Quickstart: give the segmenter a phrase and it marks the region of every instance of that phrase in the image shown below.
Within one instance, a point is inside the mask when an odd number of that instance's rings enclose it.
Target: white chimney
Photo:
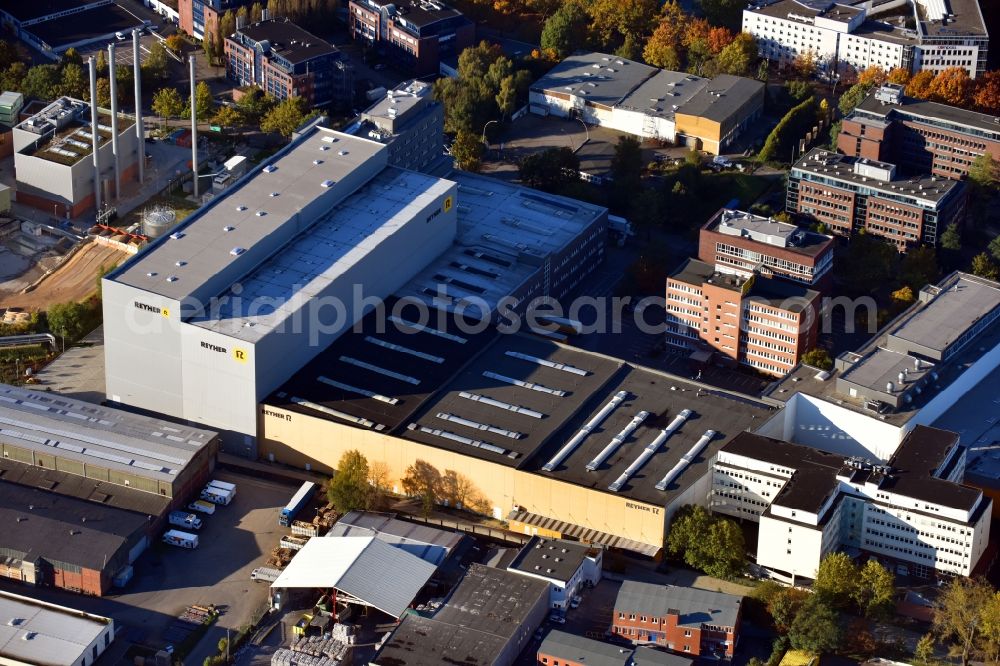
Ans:
[[[88,60],[89,68],[91,115],[92,157],[94,172],[94,189],[95,215],[100,212],[102,203],[101,199],[101,184],[99,154],[99,143],[97,107],[96,64],[96,59],[92,56]]]
[[[195,94],[196,90],[195,69],[195,56],[190,54],[189,59],[190,80],[191,132],[193,187],[193,193],[196,200],[199,196],[199,184],[198,171],[197,148],[197,124],[196,101]]]
[[[145,138],[144,123],[142,114],[140,40],[141,31],[135,28],[132,33],[133,41],[134,84],[136,136],[137,142],[136,150],[137,154],[138,181],[141,187],[144,177],[145,148],[144,146]]]
[[[118,116],[117,83],[116,75],[117,71],[115,55],[115,42],[110,42],[108,48],[109,86],[111,102],[112,151],[114,159],[115,189],[115,198],[121,198],[121,174],[120,159],[118,141]]]

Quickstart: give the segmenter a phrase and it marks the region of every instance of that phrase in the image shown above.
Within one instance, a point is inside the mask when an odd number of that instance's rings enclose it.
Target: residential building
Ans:
[[[387,0],[350,0],[348,26],[352,39],[363,42],[385,54],[397,65],[419,76],[438,74],[442,60],[457,56],[465,48],[473,45],[475,30],[474,24],[457,10],[437,0],[410,0],[406,2],[391,2]]]
[[[714,511],[760,523],[756,562],[793,580],[797,577],[813,578],[823,557],[837,550],[855,549],[888,562],[892,568],[927,579],[935,570],[970,577],[988,543],[992,501],[979,490],[960,484],[965,464],[965,452],[956,433],[918,425],[906,436],[885,464],[858,456],[849,457],[748,432],[739,434],[716,455],[711,505]]]
[[[989,39],[978,0],[952,0],[947,4],[930,0],[905,0],[900,3],[882,3],[888,10],[861,0],[757,0],[743,11],[743,31],[752,34],[758,41],[761,56],[781,65],[791,64],[797,58],[811,54],[821,69],[833,73],[845,67],[858,71],[871,67],[879,67],[886,71],[901,67],[914,73],[924,70],[938,72],[949,67],[964,67],[973,79],[986,70]]]
[[[938,177],[956,180],[963,178],[976,158],[986,153],[1000,160],[1000,125],[995,117],[959,108],[904,96],[902,86],[887,84],[874,89],[843,121],[837,144],[838,150],[848,155],[899,164],[907,173],[930,174]]]
[[[567,609],[570,601],[580,590],[583,585],[596,585],[601,579],[603,556],[603,549],[578,542],[534,536],[526,543],[506,570],[547,581],[550,585],[549,604],[552,609]]]
[[[702,228],[699,235],[698,260],[714,265],[717,271],[749,277],[756,272],[763,276],[780,278],[805,285],[818,290],[825,290],[830,282],[833,257],[833,239],[829,236],[813,232],[795,225],[741,211],[722,208]]]
[[[218,35],[219,18],[227,11],[237,12],[240,7],[250,7],[252,0],[176,0],[176,9],[178,16],[178,26],[180,30],[199,40],[204,40],[206,34]],[[255,20],[261,17],[250,17]]]
[[[739,638],[742,612],[742,597],[687,587],[654,584],[625,580],[620,587],[614,606],[611,633],[638,644],[650,643],[666,647],[671,650],[697,657],[732,658]]]
[[[997,369],[1000,365],[1000,327],[994,325],[1000,317],[1000,283],[962,273],[953,273],[937,284],[921,288],[914,303],[857,350],[840,353],[830,371],[821,373],[802,365],[768,391],[768,397],[786,406],[754,430],[759,434],[825,450],[844,457],[858,456],[883,464],[891,458],[908,433],[918,425],[967,431],[969,445],[987,435],[992,424],[980,418],[995,411]],[[843,315],[851,321],[860,313],[849,308]]]
[[[269,163],[250,172],[103,280],[107,397],[113,402],[155,411],[221,430],[223,446],[230,452],[255,457],[259,402],[360,320],[378,299],[412,296],[435,307],[448,302],[469,316],[499,323],[500,309],[520,315],[537,296],[563,297],[600,262],[606,241],[607,211],[603,208],[464,172],[442,179],[388,165],[388,147],[378,142],[315,126],[270,159]],[[329,306],[323,295],[345,305],[345,316],[330,320],[318,310]],[[301,326],[312,315],[331,325]],[[200,313],[186,303],[219,304]]]
[[[715,154],[722,152],[762,112],[765,86],[759,81],[723,74],[711,80],[679,72],[663,70],[616,56],[594,52],[577,52],[568,57],[533,84],[529,92],[530,111],[535,114],[577,118],[586,123],[614,129],[645,139],[656,139],[683,144]]]
[[[444,153],[444,106],[432,98],[432,87],[428,82],[412,80],[401,84],[370,106],[344,131],[386,144],[389,150],[388,163],[392,166],[427,173],[438,173],[441,169],[448,170],[453,163]]]
[[[767,374],[781,376],[793,368],[804,353],[814,347],[817,341],[820,306],[820,293],[803,285],[779,279],[720,270],[698,259],[689,259],[666,280],[666,343],[682,350],[711,352],[720,363],[747,365]]]
[[[831,234],[849,238],[861,230],[892,242],[900,252],[921,244],[935,246],[948,225],[964,223],[967,197],[965,184],[937,175],[900,176],[895,165],[864,157],[850,157],[815,147],[793,165],[788,177],[786,210],[823,224]]]
[[[462,580],[445,601],[442,607],[429,617],[408,613],[390,634],[370,663],[382,666],[438,666],[444,663],[461,663],[470,666],[510,666],[530,641],[535,630],[544,620],[548,611],[548,585],[542,581],[473,563]]]
[[[285,18],[265,20],[239,28],[231,35],[226,36],[224,44],[227,76],[239,86],[256,86],[275,99],[282,100],[291,97],[301,97],[312,107],[351,106],[354,92],[353,69],[345,55],[332,45],[317,37]]]
[[[0,627],[0,663],[16,666],[22,664],[44,664],[48,666],[89,666],[94,664],[115,639],[115,624],[112,619],[6,592],[0,592],[0,615],[8,619]]]
[[[137,179],[137,142],[134,116],[118,113],[118,155],[113,152],[111,112],[102,108],[97,109],[99,174],[94,171],[89,103],[63,96],[34,115],[16,125],[13,130],[14,167],[17,187],[17,201],[61,218],[74,218],[93,210],[98,199],[105,203],[108,196],[118,196],[115,191],[116,169],[120,171],[122,183]],[[95,198],[95,182],[99,182],[103,193]]]

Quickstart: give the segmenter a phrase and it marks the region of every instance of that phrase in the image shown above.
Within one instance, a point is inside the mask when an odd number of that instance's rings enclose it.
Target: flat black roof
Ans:
[[[109,507],[131,511],[147,516],[160,516],[169,505],[171,498],[156,493],[137,490],[121,485],[60,471],[17,462],[4,458],[0,458],[0,481],[32,487]]]
[[[589,555],[597,555],[591,547],[583,543],[557,539],[551,539],[535,536],[527,542],[507,568],[560,581],[569,581],[581,566]]]
[[[792,312],[801,312],[807,303],[812,303],[819,293],[803,285],[776,278],[769,278],[758,275],[753,278],[754,282],[745,298],[762,302]],[[719,272],[710,264],[694,258],[689,258],[675,271],[669,277],[687,284],[701,286],[707,283],[734,291],[741,291],[749,278],[728,273]]]
[[[24,559],[42,558],[100,571],[110,562],[116,562],[115,555],[134,541],[137,534],[146,530],[147,517],[135,513],[0,480],[0,547],[25,553]]]
[[[900,104],[885,103],[876,99],[875,95],[880,89],[876,86],[855,110],[868,114],[892,118],[898,115],[918,122],[922,120],[941,120],[954,124],[986,131],[1000,135],[1000,126],[994,116],[926,100],[903,96]]]
[[[98,7],[66,17],[47,21],[29,26],[26,30],[53,48],[66,44],[71,44],[91,39],[95,39],[121,31],[129,31],[142,25],[142,20],[115,3]]]
[[[534,608],[548,603],[549,584],[541,580],[477,564],[472,564],[443,607],[430,618],[407,614],[390,636],[371,663],[383,666],[439,666],[443,664],[463,664],[467,666],[490,666],[520,631],[535,629],[526,625]]]
[[[57,13],[77,8],[82,4],[81,0],[35,0],[31,1],[21,0],[0,0],[0,10],[5,12],[22,22],[37,19]]]
[[[453,375],[497,335],[492,326],[481,332],[460,325],[454,315],[435,310],[427,327],[416,328],[407,323],[419,323],[416,309],[411,306],[401,307],[395,298],[385,301],[386,317],[373,310],[355,328],[343,335],[306,365],[268,398],[267,403],[285,409],[323,418],[331,418],[329,410],[369,421],[387,433],[405,426],[412,414]],[[388,370],[418,383],[382,373],[372,368]],[[398,321],[386,320],[394,311],[399,313]]]
[[[279,18],[260,22],[248,25],[238,31],[249,39],[259,43],[265,41],[269,43],[273,53],[280,56],[291,63],[296,64],[326,55],[338,53],[338,49],[332,45],[285,18]]]
[[[965,510],[972,510],[982,494],[979,490],[940,478],[935,477],[931,474],[944,463],[947,455],[958,442],[959,434],[923,425],[917,425],[903,440],[887,464],[892,468],[892,474],[884,480],[880,488],[920,500]]]

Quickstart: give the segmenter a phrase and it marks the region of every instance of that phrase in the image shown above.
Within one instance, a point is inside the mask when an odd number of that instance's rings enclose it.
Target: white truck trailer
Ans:
[[[202,520],[192,513],[188,513],[183,511],[171,511],[168,517],[169,524],[179,527],[196,530],[200,530],[202,526]]]
[[[197,548],[199,541],[197,535],[177,530],[170,529],[164,534],[162,539],[165,543],[179,547],[191,549]]]

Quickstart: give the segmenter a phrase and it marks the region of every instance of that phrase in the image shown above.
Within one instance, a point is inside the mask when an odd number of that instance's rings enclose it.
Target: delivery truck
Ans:
[[[209,515],[214,514],[216,508],[215,504],[199,499],[190,503],[187,508],[190,510]]]
[[[168,544],[183,548],[193,549],[198,547],[198,536],[194,534],[172,529],[164,533],[162,540]]]
[[[169,524],[179,527],[198,530],[202,527],[202,520],[192,513],[188,513],[183,511],[171,511],[168,517]]]
[[[235,497],[237,488],[235,484],[212,479],[208,484],[208,486],[218,488],[222,490],[228,491]]]
[[[231,503],[233,496],[231,491],[211,486],[207,486],[201,491],[200,498],[217,505],[227,505]]]

